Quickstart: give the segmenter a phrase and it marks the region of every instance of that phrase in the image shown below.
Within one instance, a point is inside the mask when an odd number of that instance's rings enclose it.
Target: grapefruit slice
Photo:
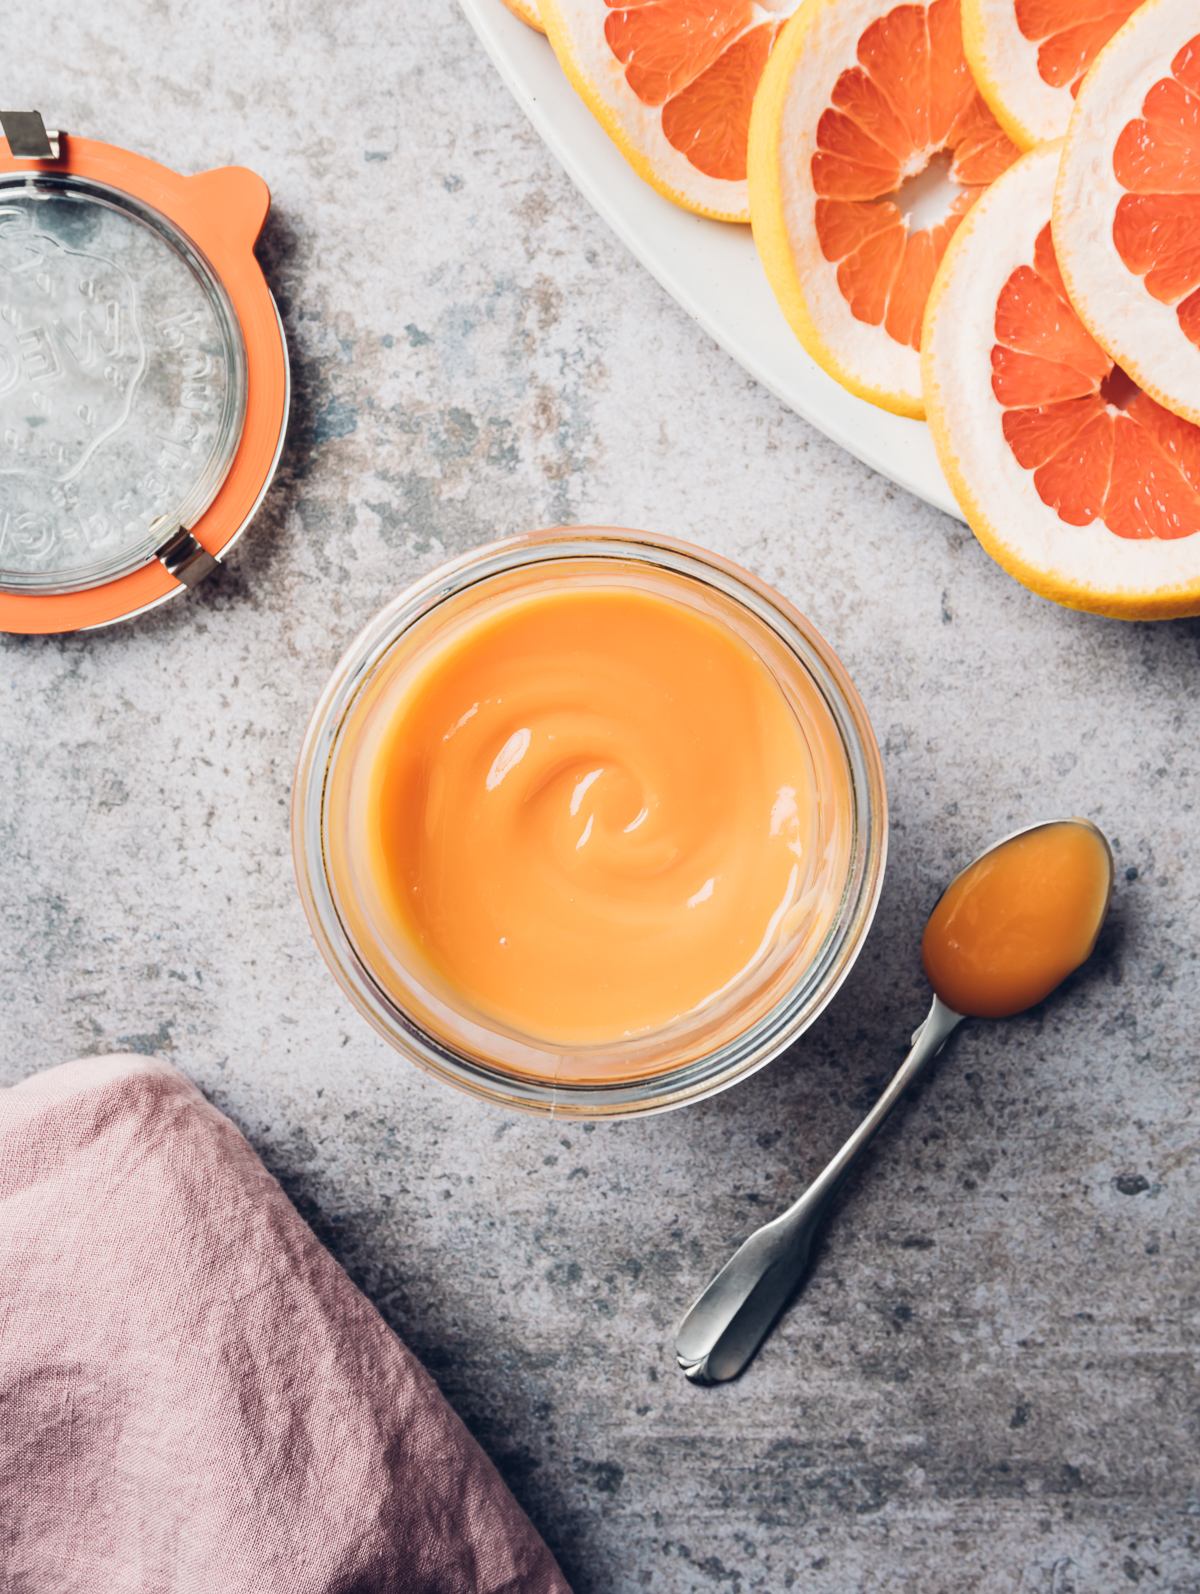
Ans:
[[[768,279],[792,328],[813,358],[851,392],[897,414],[922,417],[919,353],[923,310],[934,273],[954,230],[977,197],[1019,154],[998,125],[974,85],[963,54],[958,0],[892,5],[875,0],[808,0],[784,30],[764,74],[751,122],[749,184],[754,235]]]
[[[539,10],[551,43],[567,77],[639,175],[673,203],[719,220],[749,221],[746,179],[747,141],[751,108],[760,77],[779,32],[799,0],[635,0],[623,7],[608,0],[539,0]]]
[[[1002,127],[1022,149],[1065,134],[1082,78],[1102,48],[1130,16],[1141,0],[962,0],[964,49],[975,80]]]
[[[502,0],[509,10],[528,26],[544,34],[546,30],[539,13],[537,0]]]
[[[941,465],[979,541],[1005,569],[1032,590],[1069,607],[1127,618],[1154,618],[1200,613],[1200,429],[1160,406],[1096,343],[1070,305],[1056,259],[1050,223],[1060,144],[1047,144],[1029,153],[994,185],[966,218],[944,258],[928,303],[922,357],[929,421]]]
[[[1147,393],[1191,422],[1200,422],[1200,31],[1196,0],[1147,0],[1102,52],[1081,88],[1064,147],[1054,206],[1054,243],[1071,298],[1092,335]]]

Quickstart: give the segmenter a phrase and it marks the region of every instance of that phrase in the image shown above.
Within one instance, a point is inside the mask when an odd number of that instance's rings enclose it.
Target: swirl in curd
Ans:
[[[713,1002],[761,964],[800,916],[828,922],[834,906],[813,907],[840,877],[829,865],[818,819],[823,776],[799,716],[759,654],[727,624],[652,591],[584,584],[503,599],[447,637],[404,680],[372,741],[361,841],[366,867],[398,943],[488,1021],[558,1046],[599,1044],[665,1027]]]

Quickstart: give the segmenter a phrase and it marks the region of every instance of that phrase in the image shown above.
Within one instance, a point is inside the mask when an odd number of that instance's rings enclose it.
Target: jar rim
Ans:
[[[363,627],[335,667],[314,709],[298,759],[292,802],[292,846],[301,901],[319,949],[346,996],[375,1029],[410,1061],[474,1096],[517,1110],[568,1118],[620,1117],[662,1111],[713,1095],[768,1064],[812,1024],[841,986],[862,947],[878,902],[887,859],[887,809],[882,764],[866,709],[838,657],[806,618],[769,585],[725,557],[681,541],[640,531],[605,527],[556,528],[534,531],[477,548],[439,567],[399,594]],[[422,1026],[380,982],[361,956],[338,910],[330,875],[326,821],[328,778],[342,732],[368,678],[397,641],[448,601],[493,578],[550,563],[608,560],[641,563],[706,585],[764,625],[798,662],[824,701],[845,757],[852,810],[849,862],[839,912],[821,946],[774,1005],[710,1052],[640,1078],[598,1083],[539,1079],[488,1066]]]

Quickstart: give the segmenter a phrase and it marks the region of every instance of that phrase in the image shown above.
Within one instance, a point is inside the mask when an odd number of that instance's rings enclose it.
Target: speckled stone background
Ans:
[[[4,97],[72,130],[149,153],[184,172],[240,161],[265,175],[275,198],[260,257],[285,317],[297,386],[287,456],[260,521],[216,579],[144,621],[81,637],[2,641],[3,1053],[7,1080],[80,1054],[127,1048],[169,1057],[242,1127],[327,1244],[433,1372],[557,1553],[578,1594],[997,1590],[1012,1594],[1200,1589],[1200,1263],[1196,1251],[1197,622],[1131,626],[1062,612],[1011,583],[961,527],[875,478],[756,386],[681,313],[600,223],[532,133],[453,4],[116,0],[65,8],[10,0]],[[840,651],[863,693],[884,750],[893,825],[890,870],[874,932],[847,989],[791,1055],[712,1103],[660,1118],[584,1128],[520,1118],[479,1106],[411,1070],[350,1011],[319,959],[296,900],[287,826],[291,773],[307,716],[332,665],[365,620],[411,579],[471,545],[541,523],[592,521],[642,526],[696,540],[743,562],[795,600]],[[947,876],[993,834],[1054,811],[1090,813],[1112,836],[1121,868],[1113,913],[1094,964],[1027,1018],[966,1028],[887,1129],[833,1221],[810,1286],[742,1381],[716,1391],[691,1388],[675,1372],[669,1346],[679,1313],[735,1243],[819,1169],[896,1063],[928,1000],[916,950],[923,919]]]

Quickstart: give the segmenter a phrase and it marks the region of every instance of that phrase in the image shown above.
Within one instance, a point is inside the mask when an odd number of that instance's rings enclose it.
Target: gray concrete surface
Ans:
[[[1131,626],[1062,612],[1011,583],[962,528],[876,479],[757,387],[668,300],[580,199],[523,120],[454,5],[103,1],[85,9],[11,0],[3,95],[70,129],[152,154],[186,172],[237,160],[263,173],[275,197],[260,255],[286,319],[297,383],[284,469],[254,532],[205,589],[140,622],[84,637],[2,641],[3,1078],[117,1047],[168,1056],[243,1128],[336,1255],[428,1365],[547,1537],[580,1594],[778,1591],[1051,1594],[1200,1589],[1200,1270],[1196,1250],[1197,622]],[[350,1011],[318,958],[295,896],[286,822],[293,763],[310,708],[341,649],[382,602],[444,557],[506,532],[558,521],[642,525],[718,548],[778,585],[831,638],[859,684],[883,744],[894,822],[891,864],[876,928],[848,988],[792,1055],[712,1103],[658,1119],[582,1129],[483,1109],[411,1070]],[[811,1285],[743,1381],[719,1390],[694,1390],[674,1373],[669,1344],[679,1312],[732,1245],[819,1168],[894,1064],[927,1002],[916,946],[941,881],[992,835],[1049,812],[1090,813],[1113,836],[1121,868],[1112,918],[1093,966],[1028,1017],[966,1028],[890,1126],[833,1221]]]

